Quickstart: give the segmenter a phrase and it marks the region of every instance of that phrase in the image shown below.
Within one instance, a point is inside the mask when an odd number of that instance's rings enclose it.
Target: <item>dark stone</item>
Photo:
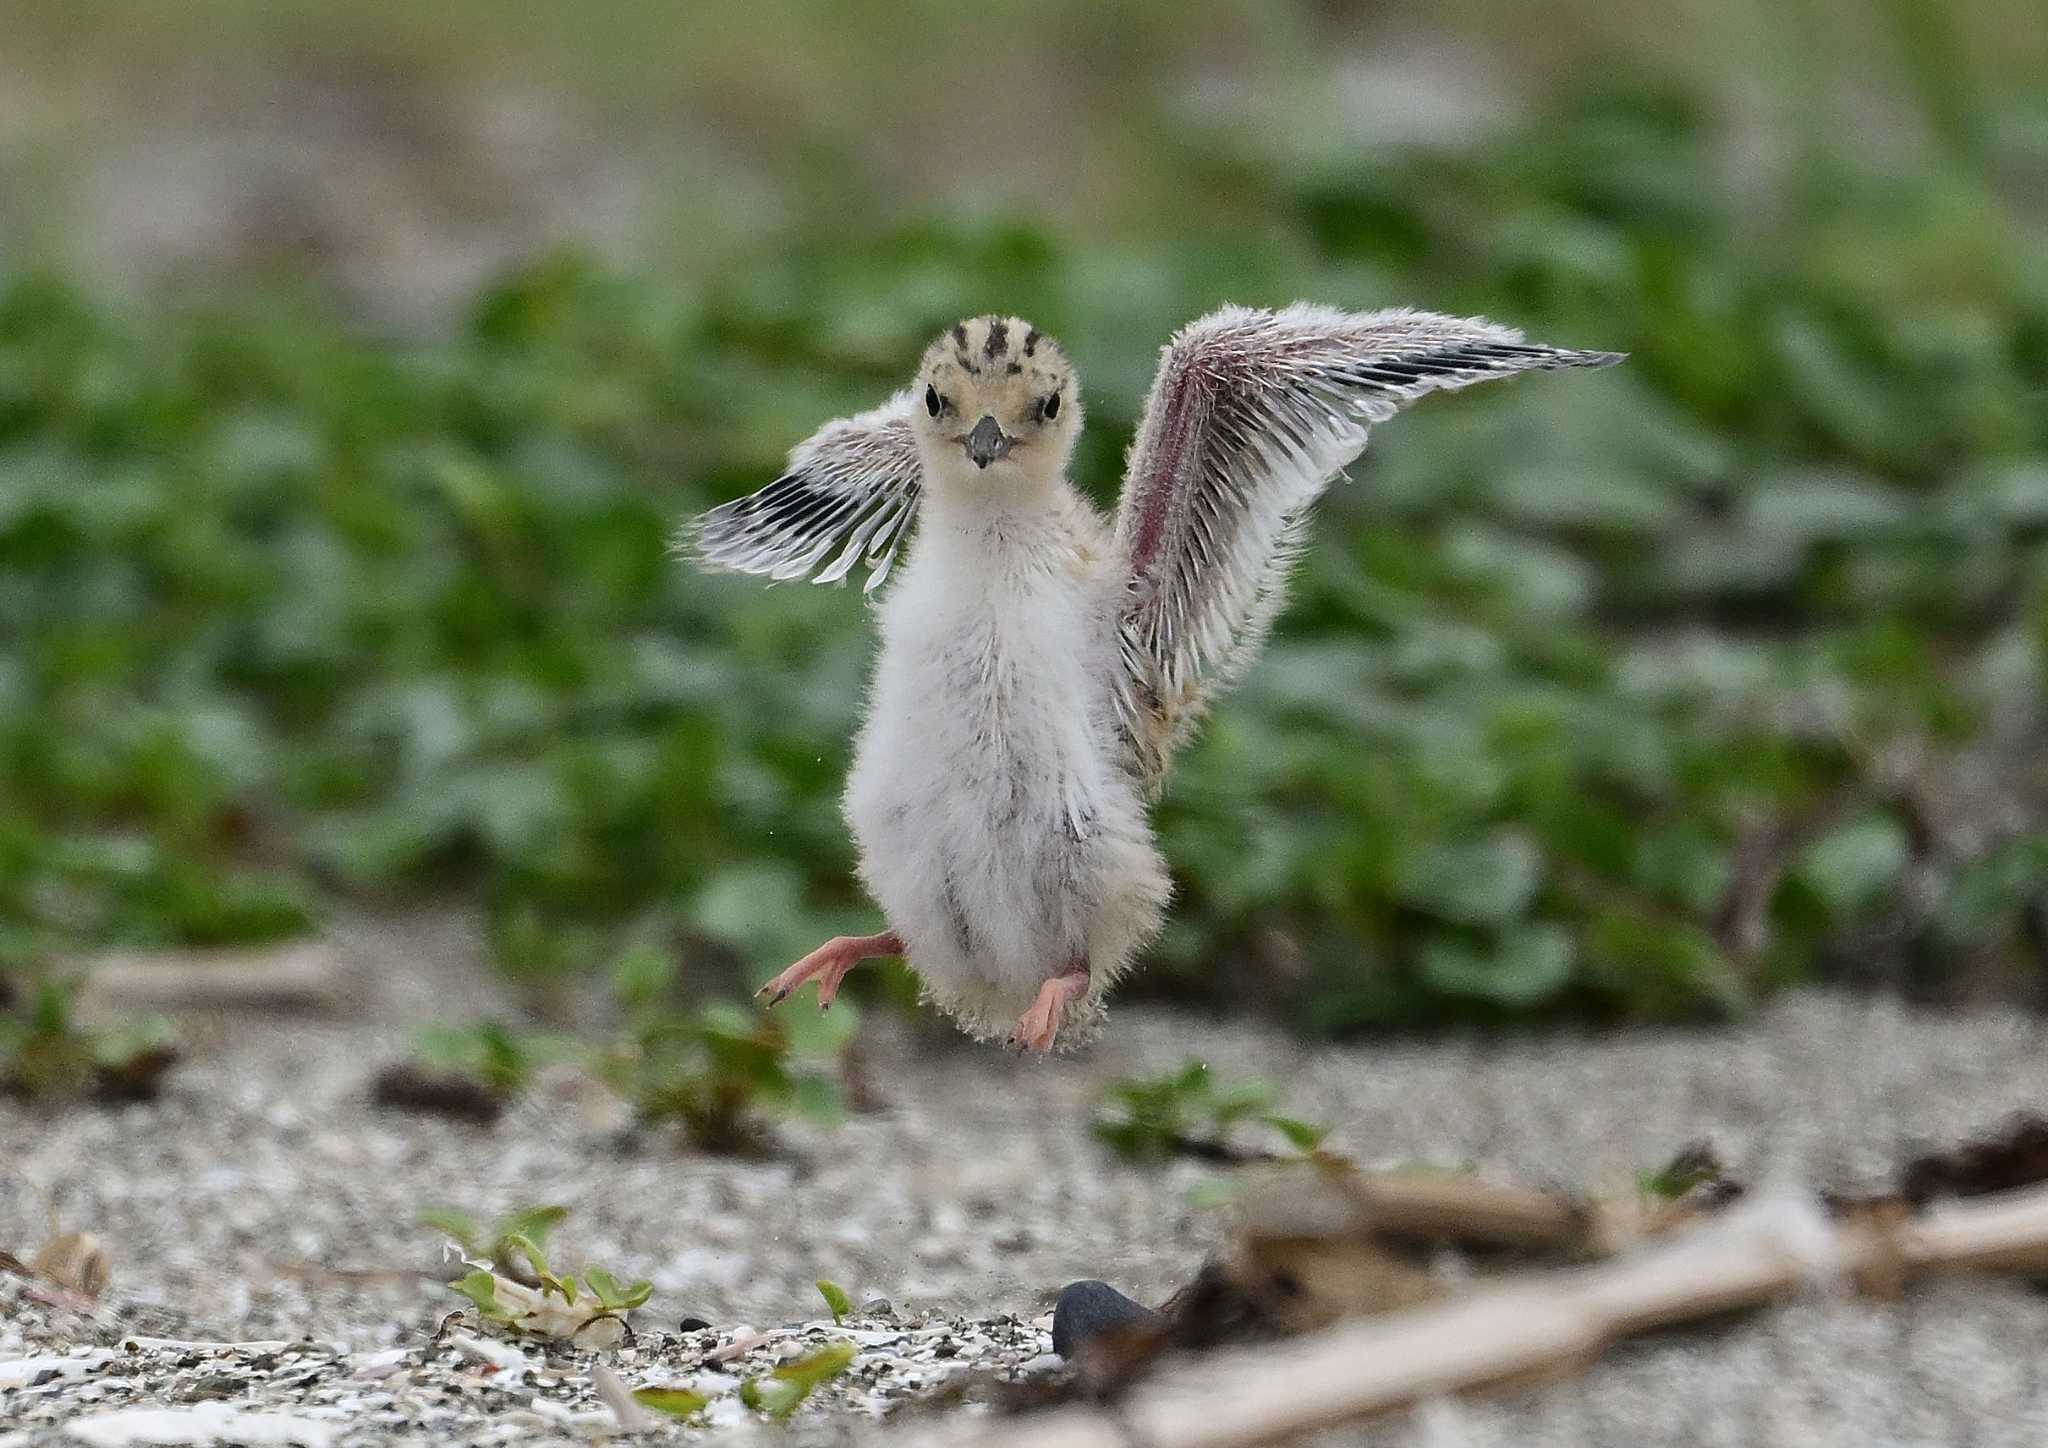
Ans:
[[[1055,1353],[1070,1360],[1089,1341],[1109,1331],[1158,1323],[1160,1315],[1099,1280],[1083,1280],[1071,1284],[1062,1290],[1055,1304],[1052,1331],[1052,1346]]]
[[[404,1061],[385,1068],[371,1080],[371,1100],[379,1107],[437,1114],[481,1125],[493,1123],[506,1107],[505,1095],[473,1077],[460,1072],[440,1072]]]
[[[685,1316],[679,1322],[677,1328],[678,1332],[687,1333],[708,1330],[712,1327],[711,1323],[701,1317],[691,1316]]]

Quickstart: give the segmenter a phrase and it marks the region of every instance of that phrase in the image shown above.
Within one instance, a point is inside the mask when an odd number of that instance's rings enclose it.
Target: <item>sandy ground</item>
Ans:
[[[1887,999],[1795,995],[1739,1027],[1307,1047],[1263,1025],[1123,1008],[1103,1041],[1077,1060],[1025,1061],[982,1047],[941,1048],[892,1020],[870,1023],[882,1107],[831,1130],[791,1126],[780,1160],[714,1160],[592,1120],[571,1096],[542,1091],[489,1129],[373,1111],[363,1089],[370,1070],[404,1051],[410,1020],[454,999],[475,1010],[492,989],[453,934],[363,929],[342,938],[361,999],[345,1020],[225,1022],[154,1105],[46,1110],[0,1103],[0,1245],[25,1254],[59,1222],[98,1234],[112,1258],[112,1286],[96,1313],[79,1316],[0,1298],[0,1361],[118,1343],[125,1334],[208,1341],[315,1341],[254,1375],[160,1353],[116,1379],[97,1368],[13,1388],[0,1366],[0,1445],[65,1441],[56,1425],[133,1402],[187,1397],[203,1377],[234,1402],[325,1406],[350,1443],[585,1437],[529,1400],[554,1394],[569,1412],[593,1412],[586,1357],[542,1364],[514,1390],[428,1340],[457,1300],[432,1281],[437,1243],[412,1217],[431,1202],[490,1212],[537,1200],[569,1206],[555,1256],[653,1280],[639,1354],[619,1365],[628,1383],[689,1378],[706,1349],[743,1331],[816,1319],[819,1276],[890,1307],[861,1319],[874,1344],[864,1377],[799,1414],[799,1442],[884,1441],[901,1427],[870,1415],[965,1365],[1043,1371],[1047,1306],[1064,1282],[1094,1276],[1156,1301],[1193,1271],[1227,1222],[1187,1198],[1217,1168],[1190,1163],[1149,1171],[1113,1161],[1085,1133],[1089,1102],[1105,1080],[1204,1057],[1222,1075],[1259,1075],[1280,1085],[1293,1115],[1336,1124],[1332,1144],[1365,1160],[1470,1163],[1537,1180],[1610,1185],[1704,1136],[1747,1178],[1870,1187],[1913,1145],[1966,1138],[2048,1098],[2042,1022],[2018,1013],[1921,1014]],[[2037,1363],[2048,1340],[2048,1295],[1975,1282],[1930,1290],[1899,1306],[1819,1298],[1710,1331],[1675,1335],[1618,1353],[1583,1379],[1326,1441],[1608,1444],[2022,1444],[2048,1439],[2048,1393]],[[433,1393],[434,1413],[407,1409],[400,1389]],[[776,1341],[738,1368],[794,1350]],[[677,1331],[692,1316],[712,1333]]]

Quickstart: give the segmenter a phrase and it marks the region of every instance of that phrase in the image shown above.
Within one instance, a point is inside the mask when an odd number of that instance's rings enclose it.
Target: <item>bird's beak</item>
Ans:
[[[978,468],[985,469],[990,463],[1003,457],[1009,450],[1014,440],[1004,434],[999,424],[993,416],[984,414],[963,440],[968,456]]]

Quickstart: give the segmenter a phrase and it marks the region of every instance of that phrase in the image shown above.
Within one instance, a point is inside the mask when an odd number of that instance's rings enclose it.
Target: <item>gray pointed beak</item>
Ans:
[[[1014,440],[1006,436],[994,416],[983,415],[963,441],[968,455],[978,468],[985,469],[991,462],[1004,457]]]

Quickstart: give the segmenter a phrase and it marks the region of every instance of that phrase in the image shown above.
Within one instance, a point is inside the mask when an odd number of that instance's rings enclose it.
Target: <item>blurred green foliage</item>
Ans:
[[[1683,92],[1590,91],[1534,124],[1458,150],[1279,159],[1241,138],[1190,136],[1178,158],[1192,194],[1228,198],[1119,245],[1078,250],[1023,223],[936,221],[849,233],[835,213],[792,218],[777,247],[687,288],[554,258],[504,280],[444,343],[393,346],[288,298],[134,320],[43,277],[0,291],[0,963],[22,967],[90,942],[225,943],[306,930],[335,901],[469,888],[481,896],[504,968],[535,980],[677,954],[693,993],[755,982],[832,932],[873,926],[835,805],[868,653],[859,594],[695,575],[667,551],[678,518],[770,479],[791,443],[899,384],[928,335],[958,315],[1000,306],[1058,333],[1081,364],[1092,412],[1077,471],[1107,503],[1160,340],[1219,301],[1417,304],[1511,320],[1544,341],[1630,351],[1619,371],[1521,380],[1430,402],[1388,427],[1327,506],[1271,651],[1180,764],[1158,818],[1180,894],[1149,988],[1269,1003],[1322,1030],[1573,1008],[1662,1017],[1725,1008],[1838,963],[1905,977],[2036,958],[2048,863],[2040,723],[2048,636],[2048,235],[2001,187],[1987,127],[1950,127],[1961,158],[1905,173],[1817,143],[1731,187],[1717,127]],[[1996,781],[1981,810],[1958,781]]]
[[[1247,1123],[1265,1126],[1277,1132],[1296,1153],[1308,1154],[1317,1151],[1329,1128],[1272,1112],[1280,1094],[1269,1084],[1256,1080],[1218,1081],[1205,1063],[1193,1059],[1178,1069],[1155,1077],[1122,1078],[1109,1083],[1101,1093],[1090,1127],[1096,1138],[1126,1160],[1157,1163],[1179,1155],[1224,1161],[1279,1160],[1270,1150],[1242,1148],[1232,1141],[1234,1130]]]
[[[804,1066],[783,1027],[784,1016],[767,1016],[727,1002],[714,1002],[692,1016],[673,1015],[648,1019],[632,1035],[613,1046],[598,1064],[599,1073],[635,1107],[642,1124],[675,1124],[693,1147],[713,1153],[748,1153],[768,1148],[770,1114],[799,1114],[824,1123],[836,1123],[843,1109],[837,1081]]]
[[[464,1025],[438,1024],[421,1028],[415,1038],[415,1056],[425,1068],[472,1080],[494,1096],[508,1097],[528,1089],[538,1071],[551,1062],[573,1058],[578,1049],[573,1041],[538,1033],[518,1032],[498,1022],[487,1021]]]
[[[18,1011],[0,1016],[0,1091],[35,1097],[92,1094],[107,1102],[128,1102],[154,1099],[163,1074],[177,1061],[180,1035],[170,1021],[156,1016],[102,1027],[80,1023],[73,1008],[74,983],[59,978],[37,981]]]

